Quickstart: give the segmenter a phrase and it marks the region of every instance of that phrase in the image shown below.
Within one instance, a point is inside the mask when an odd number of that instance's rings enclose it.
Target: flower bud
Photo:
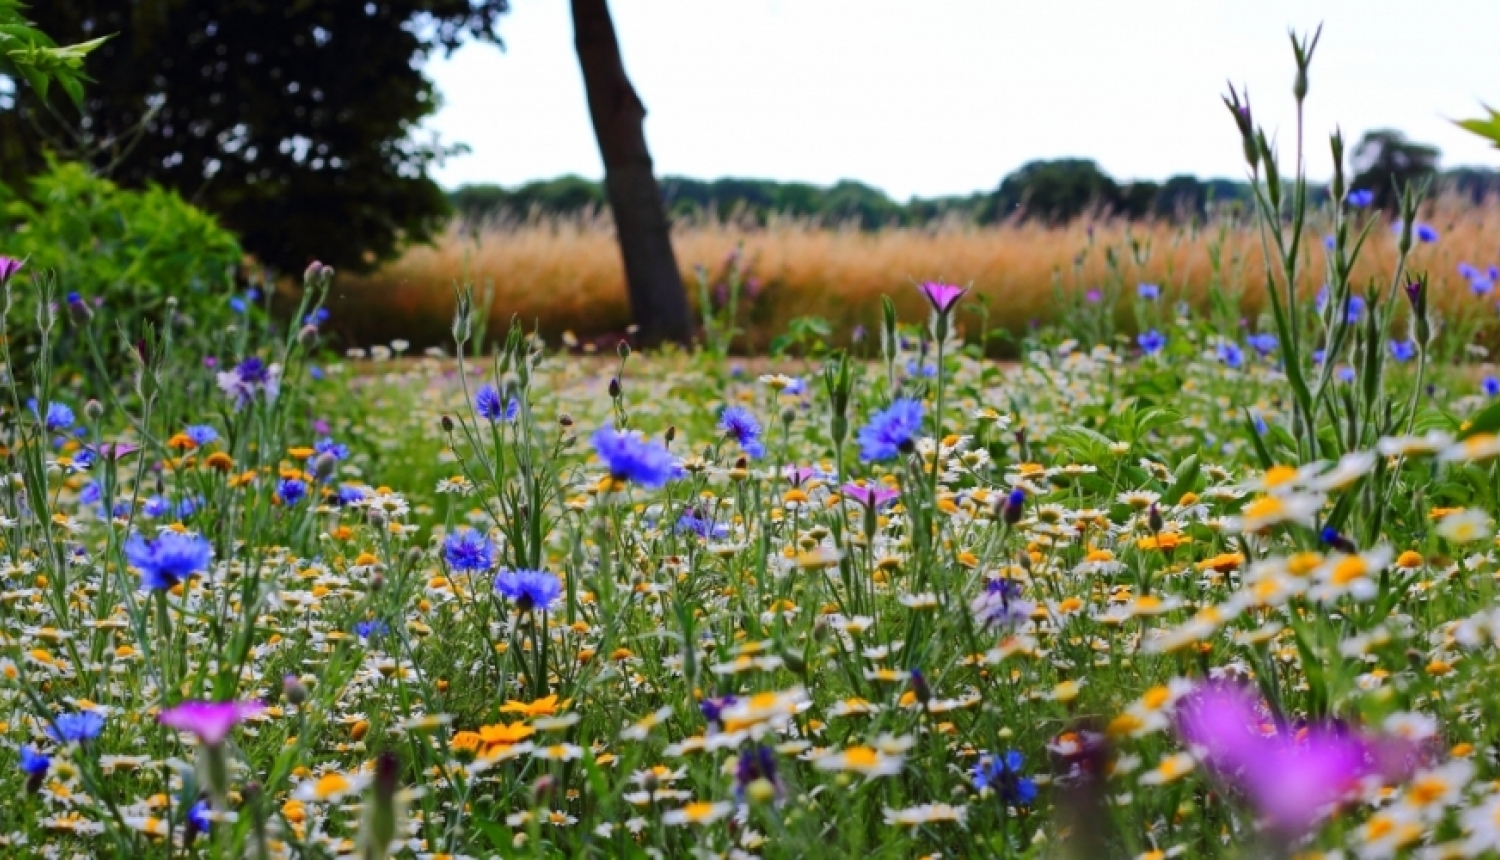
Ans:
[[[313,472],[316,477],[320,479],[325,479],[332,475],[336,467],[337,459],[331,454],[326,452],[316,457],[313,464]]]
[[[621,396],[622,390],[622,386],[618,377],[612,377],[609,382],[608,389],[608,394],[611,399],[617,399]]]
[[[300,705],[308,699],[308,689],[297,676],[289,674],[283,678],[282,692],[287,702],[293,705]]]
[[[443,414],[440,419],[440,424],[444,433],[452,433],[454,428],[454,424],[452,419],[449,415]]]
[[[314,345],[317,341],[319,333],[316,325],[308,324],[301,327],[297,336],[299,344],[306,348]]]
[[[101,402],[96,399],[89,399],[84,406],[84,415],[91,421],[97,421],[104,415],[104,408]]]

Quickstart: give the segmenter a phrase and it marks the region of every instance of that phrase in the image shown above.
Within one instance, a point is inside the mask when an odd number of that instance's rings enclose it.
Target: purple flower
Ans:
[[[969,604],[976,621],[986,628],[1003,630],[1010,629],[1025,623],[1036,608],[1034,603],[1022,599],[1019,585],[1010,578],[987,579],[985,587]]]
[[[1364,208],[1370,206],[1374,201],[1375,196],[1373,191],[1368,189],[1356,189],[1349,192],[1346,197],[1346,201],[1351,207],[1360,208]]]
[[[725,435],[734,438],[747,455],[752,458],[759,458],[765,454],[765,449],[759,438],[762,429],[755,417],[748,410],[738,406],[728,406],[722,411],[718,427]]]
[[[1405,340],[1397,340],[1393,339],[1389,341],[1389,348],[1392,356],[1398,363],[1404,363],[1414,358],[1417,352],[1417,347],[1415,342],[1409,339]]]
[[[215,702],[190,700],[162,711],[157,716],[158,722],[169,727],[194,734],[204,746],[215,747],[223,743],[235,725],[262,712],[266,707],[258,701],[238,702]]]
[[[448,565],[456,570],[467,571],[489,570],[494,564],[494,546],[486,535],[471,529],[465,530],[447,535],[444,541],[443,556]]]
[[[916,435],[920,432],[924,418],[924,409],[921,402],[907,398],[894,400],[885,410],[874,413],[867,424],[859,430],[857,437],[861,459],[867,462],[887,460],[913,449]]]
[[[1276,349],[1278,345],[1278,340],[1275,335],[1267,333],[1250,335],[1246,338],[1247,342],[1260,356],[1264,357],[1268,355]]]
[[[276,364],[267,365],[258,357],[252,356],[245,359],[229,371],[225,371],[217,373],[217,383],[222,391],[234,399],[236,408],[242,408],[253,400],[257,394],[262,394],[267,401],[274,401],[279,391],[280,366]]]
[[[22,261],[6,256],[0,256],[0,288],[9,282],[24,265]]]
[[[1488,376],[1483,379],[1481,387],[1483,392],[1486,396],[1493,397],[1500,395],[1500,378],[1492,376]]]
[[[91,711],[81,711],[74,713],[58,715],[47,729],[46,734],[53,740],[59,743],[75,742],[82,743],[96,739],[102,732],[105,722],[103,716]]]
[[[210,543],[201,536],[170,531],[165,531],[155,540],[147,541],[138,534],[132,535],[123,546],[126,561],[140,572],[142,588],[155,591],[166,590],[192,575],[204,571],[211,560],[212,550]]]
[[[631,432],[618,432],[608,424],[598,430],[592,437],[593,445],[614,479],[631,481],[647,488],[655,488],[664,485],[678,474],[679,468],[675,460],[667,449],[658,443],[647,441],[638,434]]]
[[[1140,283],[1137,287],[1138,297],[1144,300],[1155,302],[1160,298],[1160,286],[1154,283]]]
[[[498,422],[502,420],[509,422],[514,420],[519,411],[519,404],[515,397],[510,398],[509,402],[505,403],[499,393],[493,386],[483,385],[476,394],[476,413],[492,422]]]
[[[1332,723],[1313,724],[1295,733],[1262,713],[1256,697],[1245,688],[1229,684],[1207,684],[1178,704],[1176,729],[1184,741],[1202,749],[1207,766],[1241,788],[1271,829],[1286,838],[1300,838],[1315,827],[1330,806],[1340,803],[1365,776],[1397,777],[1407,763],[1397,761],[1396,748]]]
[[[936,282],[925,282],[920,285],[920,290],[929,301],[937,313],[946,315],[951,309],[966,293],[967,289],[953,285]]]
[[[1143,352],[1149,356],[1158,352],[1165,346],[1166,338],[1161,333],[1153,329],[1139,335],[1137,341]]]
[[[307,484],[301,480],[293,478],[279,480],[277,488],[277,494],[286,505],[294,505],[307,496]]]
[[[844,496],[853,500],[868,509],[878,509],[893,500],[899,495],[900,491],[872,482],[862,486],[858,484],[850,483],[843,485],[841,491]]]
[[[504,569],[499,572],[494,581],[494,587],[497,593],[515,602],[521,611],[528,612],[535,608],[546,610],[561,594],[562,584],[558,577],[548,571],[534,570],[514,570]]]

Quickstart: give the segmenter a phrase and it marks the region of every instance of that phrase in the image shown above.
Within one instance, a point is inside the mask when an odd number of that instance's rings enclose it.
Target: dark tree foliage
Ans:
[[[993,215],[1000,220],[1017,214],[1054,223],[1063,223],[1078,217],[1091,209],[1100,208],[1109,212],[1120,200],[1120,186],[1091,160],[1072,158],[1029,162],[1005,177],[995,195]]]
[[[1369,190],[1375,194],[1375,205],[1381,208],[1391,208],[1395,206],[1402,191],[1413,183],[1436,175],[1439,156],[1439,150],[1431,146],[1409,141],[1401,131],[1382,129],[1367,132],[1355,147],[1352,154],[1352,164],[1356,173],[1350,187],[1355,190]]]
[[[429,167],[451,149],[415,138],[416,126],[438,105],[438,95],[420,66],[435,51],[452,50],[467,36],[497,41],[497,25],[507,0],[48,0],[31,5],[30,16],[58,42],[76,42],[115,33],[86,63],[93,82],[79,111],[65,105],[46,106],[23,94],[9,110],[0,111],[0,181],[13,185],[42,167],[45,150],[87,159],[113,180],[128,187],[158,182],[217,215],[264,264],[297,271],[315,258],[341,268],[363,270],[393,255],[407,242],[426,240],[445,222],[449,209],[444,193],[428,176]]]

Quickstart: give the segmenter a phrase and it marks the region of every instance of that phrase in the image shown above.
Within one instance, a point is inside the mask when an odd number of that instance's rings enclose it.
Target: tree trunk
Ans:
[[[669,223],[643,132],[645,109],[628,80],[606,0],[571,0],[576,48],[586,88],[590,112],[605,169],[605,190],[617,231],[633,316],[640,329],[641,340],[648,345],[667,340],[687,344],[692,336],[692,322],[686,294],[671,243]]]

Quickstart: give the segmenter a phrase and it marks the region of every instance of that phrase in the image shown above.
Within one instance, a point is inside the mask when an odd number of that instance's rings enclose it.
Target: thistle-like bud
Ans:
[[[301,705],[308,699],[308,689],[297,676],[289,674],[283,678],[282,693],[288,703],[294,705]]]
[[[305,348],[313,346],[317,341],[319,332],[316,326],[308,323],[300,328],[297,337],[299,344]]]
[[[1159,533],[1165,526],[1164,520],[1157,504],[1153,502],[1150,506],[1148,512],[1148,528],[1154,533]]]
[[[1022,519],[1026,495],[1024,490],[1017,488],[1011,491],[1005,499],[1002,508],[1002,519],[1008,526],[1014,526]]]
[[[325,479],[332,475],[336,467],[337,459],[331,454],[326,452],[316,457],[313,464],[313,473],[319,479]]]
[[[376,760],[375,773],[366,807],[366,814],[361,826],[359,841],[363,850],[363,856],[372,860],[383,860],[390,856],[390,847],[396,835],[398,827],[397,791],[399,787],[400,763],[392,753],[383,753]]]
[[[565,428],[574,426],[574,418],[568,413],[565,412],[560,415],[558,420],[560,425]]]
[[[628,342],[624,340],[620,340],[617,346],[617,353],[621,359],[628,359],[632,352],[631,348]]]
[[[81,325],[87,324],[93,318],[93,311],[77,292],[69,292],[66,297],[66,303],[70,317],[77,323]]]
[[[664,435],[665,442],[669,445],[675,440],[677,433],[676,425],[669,425]]]
[[[454,429],[454,424],[451,416],[445,414],[440,417],[440,424],[442,429],[445,434],[451,434]]]
[[[608,389],[608,394],[611,399],[619,399],[622,392],[622,386],[618,377],[612,377],[609,382]]]
[[[91,421],[98,421],[104,415],[104,407],[99,400],[90,398],[84,405],[84,415]]]

